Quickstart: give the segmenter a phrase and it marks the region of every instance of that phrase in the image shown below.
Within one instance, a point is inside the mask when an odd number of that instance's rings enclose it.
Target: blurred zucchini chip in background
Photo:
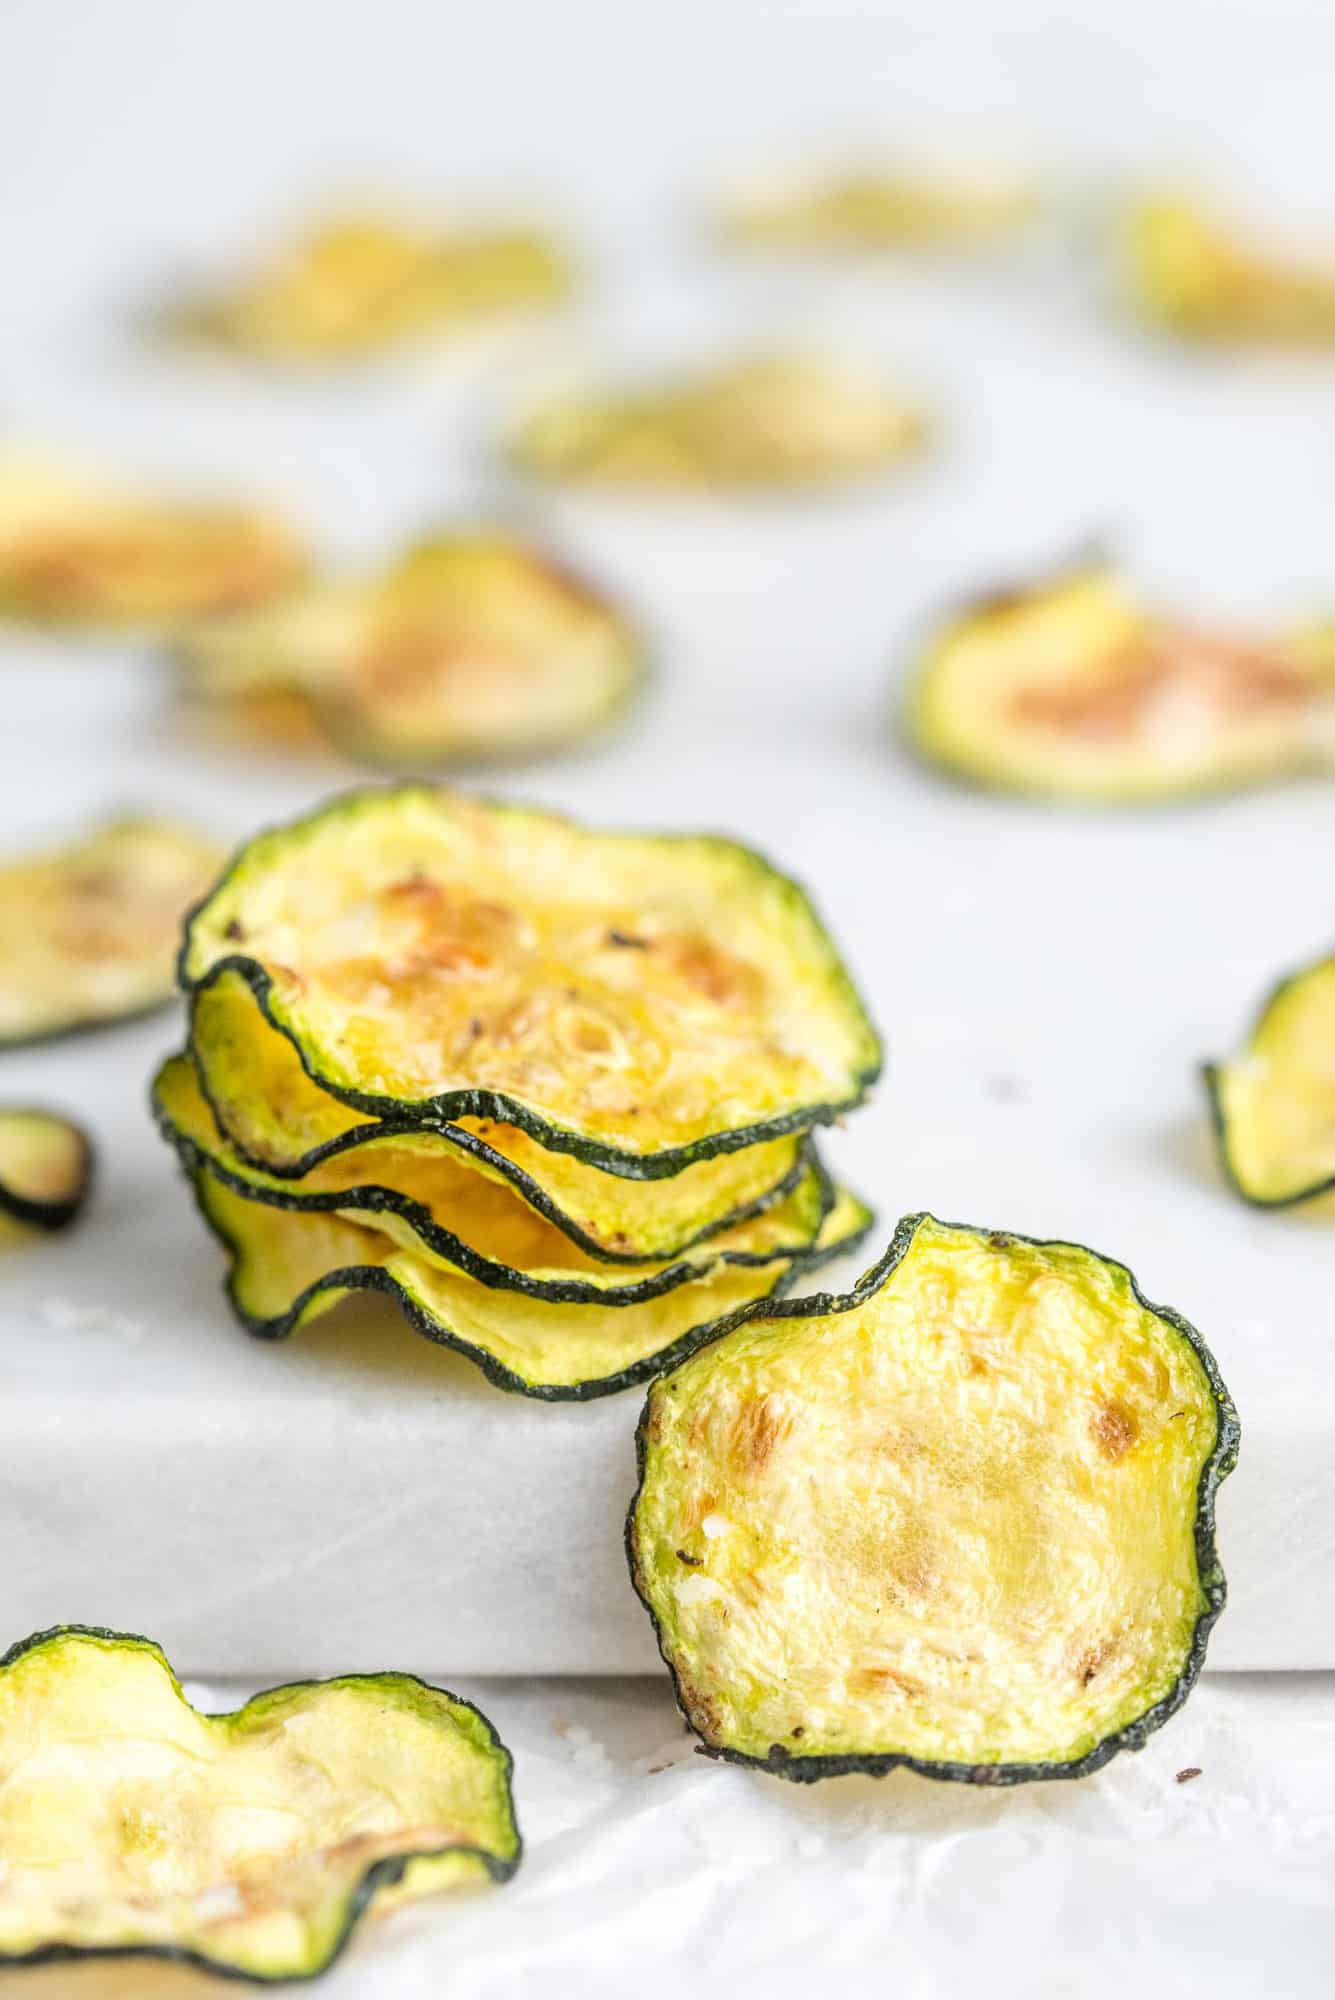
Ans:
[[[627,1531],[634,1584],[650,1612],[685,1715],[710,1753],[801,1781],[904,1764],[926,1775],[991,1785],[1085,1774],[1146,1739],[1188,1696],[1226,1592],[1214,1545],[1215,1490],[1237,1458],[1237,1416],[1201,1337],[1174,1313],[1146,1304],[1125,1268],[1077,1245],[1038,1242],[912,1216],[852,1292],[754,1309],[651,1389],[639,1429],[641,1476]]]
[[[473,1360],[496,1386],[547,1400],[583,1400],[615,1393],[657,1372],[704,1340],[726,1315],[791,1283],[826,1260],[853,1248],[870,1226],[871,1214],[854,1195],[837,1190],[815,1238],[800,1255],[777,1248],[718,1263],[690,1281],[634,1301],[562,1301],[527,1290],[503,1289],[402,1247],[378,1228],[334,1214],[293,1212],[251,1199],[202,1168],[193,1177],[200,1212],[231,1257],[228,1295],[240,1321],[258,1338],[283,1339],[358,1292],[383,1293],[397,1303],[416,1332]]]
[[[92,1145],[82,1129],[64,1116],[42,1109],[0,1104],[0,1242],[35,1232],[57,1232],[72,1223],[84,1205],[90,1186],[94,1162]]]
[[[534,229],[466,222],[427,225],[396,216],[348,212],[319,221],[266,263],[217,293],[182,302],[165,317],[165,331],[205,340],[263,359],[289,363],[337,362],[364,358],[412,339],[448,336],[482,322],[554,305],[568,293],[573,277],[564,254],[548,236]]]
[[[954,773],[983,784],[1059,799],[1135,803],[1233,787],[1329,766],[1335,751],[1335,627],[1245,637],[1144,610],[1110,569],[1094,565],[983,598],[945,622],[917,667],[908,699],[907,728],[916,750]]]
[[[521,469],[545,477],[615,486],[674,489],[764,489],[835,484],[887,471],[921,447],[928,431],[924,415],[904,393],[876,373],[809,356],[777,355],[752,358],[634,389],[560,397],[530,415],[510,441],[510,453]]]
[[[183,825],[151,817],[122,817],[100,823],[75,842],[0,864],[0,1047],[110,1024],[168,1003],[173,994],[175,953],[185,914],[217,877],[223,861],[222,852]]]
[[[177,652],[182,689],[207,729],[215,717],[229,741],[247,733],[283,745],[333,740],[352,757],[377,766],[420,768],[538,754],[599,732],[620,715],[641,683],[644,649],[637,631],[611,601],[539,550],[496,533],[445,535],[419,544],[378,577],[361,582],[319,581],[270,607],[201,625],[185,637]]]
[[[1039,198],[1031,181],[1004,171],[891,168],[868,166],[816,173],[770,174],[739,186],[718,205],[718,224],[727,240],[743,246],[780,249],[866,251],[969,248],[1014,235],[1036,212]]]
[[[146,1638],[66,1625],[24,1640],[0,1660],[0,1851],[0,1967],[133,1954],[183,1961],[205,1971],[264,1983],[313,1978],[335,1961],[361,1920],[464,1885],[509,1879],[522,1853],[511,1796],[511,1757],[484,1716],[469,1703],[405,1674],[379,1673],[291,1685],[261,1693],[232,1714],[204,1715],[191,1707],[161,1650]]]
[[[306,571],[306,552],[291,529],[273,514],[235,504],[191,501],[132,489],[93,472],[13,453],[0,456],[0,615],[42,623],[169,630],[195,618],[256,605],[291,589]]]
[[[1223,1168],[1234,1190],[1255,1206],[1283,1208],[1335,1190],[1335,957],[1325,957],[1284,979],[1267,998],[1242,1050],[1227,1063],[1206,1066],[1205,1073]]]
[[[1182,336],[1207,341],[1325,347],[1335,341],[1335,239],[1323,259],[1292,250],[1259,237],[1249,240],[1219,221],[1187,195],[1167,191],[1141,199],[1125,219],[1122,247],[1124,279],[1133,307],[1144,319]]]

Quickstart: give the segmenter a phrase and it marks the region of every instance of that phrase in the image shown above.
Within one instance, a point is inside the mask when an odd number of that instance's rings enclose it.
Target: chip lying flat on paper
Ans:
[[[406,1675],[376,1674],[282,1687],[261,1694],[234,1713],[207,1717],[191,1708],[159,1647],[141,1638],[70,1625],[27,1639],[0,1661],[0,1852],[0,1965],[129,1953],[182,1959],[209,1971],[265,1982],[311,1978],[335,1960],[361,1917],[471,1882],[508,1879],[521,1857],[510,1791],[511,1758],[484,1717],[468,1703]]]
[[[288,527],[271,515],[238,506],[203,504],[132,492],[95,474],[24,457],[0,458],[0,614],[42,622],[170,628],[197,617],[258,604],[292,588],[307,567],[304,552]]]
[[[1233,1188],[1252,1204],[1265,1207],[1289,1206],[1335,1189],[1335,958],[1326,957],[1283,980],[1267,998],[1242,1050],[1230,1062],[1206,1067],[1205,1076],[1212,1103],[1222,1163]]]
[[[1145,198],[1127,217],[1122,251],[1126,283],[1134,306],[1144,317],[1182,335],[1201,340],[1324,346],[1335,340],[1335,248],[1323,262],[1288,253],[1278,247],[1244,241],[1217,222],[1191,199],[1170,192]]]
[[[0,865],[0,1045],[20,1043],[110,1023],[166,1003],[173,993],[173,962],[184,914],[217,876],[223,854],[189,830],[168,821],[130,817],[103,822],[75,843]]]
[[[211,622],[188,636],[179,652],[186,694],[237,720],[247,713],[260,733],[269,727],[277,741],[293,741],[292,700],[309,708],[305,740],[335,739],[349,754],[376,765],[419,768],[537,753],[595,733],[621,712],[641,679],[641,645],[636,633],[611,602],[539,551],[495,534],[439,536],[414,548],[381,578],[361,584],[323,583],[256,613]]]
[[[1058,798],[1130,803],[1231,787],[1328,765],[1335,750],[1335,639],[1323,628],[1254,638],[1210,630],[1145,611],[1108,569],[1092,566],[980,600],[946,623],[919,664],[909,697],[908,729],[915,748],[953,772],[984,784]]]
[[[781,356],[749,360],[630,392],[564,397],[539,410],[520,428],[511,448],[519,465],[540,475],[614,485],[672,488],[761,488],[833,483],[885,470],[921,446],[927,428],[922,414],[900,391],[876,375],[807,357]]]
[[[987,242],[1014,231],[1035,212],[1036,193],[1028,182],[1007,174],[880,170],[869,168],[819,174],[771,175],[739,188],[722,202],[719,219],[726,236],[738,243],[763,247],[806,249],[853,249],[936,248]]]
[[[800,1780],[907,1764],[928,1775],[995,1784],[1082,1774],[1142,1740],[1187,1697],[1225,1593],[1212,1533],[1215,1490],[1237,1455],[1236,1415],[1201,1338],[1174,1314],[1145,1303],[1126,1269],[1086,1249],[947,1225],[914,1215],[851,1293],[757,1308],[651,1388],[639,1430],[641,1477],[627,1532],[634,1582],[653,1619],[686,1716],[710,1752]]]
[[[93,1151],[86,1134],[70,1120],[47,1110],[0,1105],[0,1241],[11,1235],[63,1229],[74,1220],[87,1198],[93,1169]]]

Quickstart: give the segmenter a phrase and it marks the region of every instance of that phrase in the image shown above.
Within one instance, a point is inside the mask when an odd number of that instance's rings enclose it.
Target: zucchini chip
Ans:
[[[694,1349],[730,1312],[790,1285],[797,1276],[857,1245],[873,1219],[863,1204],[847,1192],[838,1192],[813,1246],[801,1256],[719,1264],[710,1274],[638,1304],[560,1303],[514,1290],[497,1290],[461,1272],[403,1250],[377,1229],[354,1224],[339,1216],[289,1212],[249,1200],[205,1170],[192,1176],[202,1215],[231,1257],[228,1298],[247,1331],[261,1338],[283,1339],[358,1291],[381,1292],[396,1300],[415,1331],[473,1360],[497,1387],[547,1400],[586,1400],[619,1391],[647,1378]]]
[[[640,681],[642,647],[636,634],[613,604],[550,558],[513,540],[482,533],[439,538],[416,546],[382,578],[361,585],[319,584],[275,606],[199,627],[180,652],[187,693],[290,744],[295,739],[293,701],[308,710],[304,735],[312,742],[331,736],[350,756],[390,768],[427,767],[537,754],[598,731],[622,711]]]
[[[982,599],[948,622],[922,659],[910,691],[907,724],[918,752],[958,775],[991,786],[1072,801],[1136,803],[1235,787],[1330,764],[1335,667],[1329,635],[1317,631],[1253,638],[1204,629],[1142,609],[1112,572],[1090,567]]]
[[[1031,218],[1038,206],[1034,189],[1026,180],[999,173],[938,173],[866,169],[842,172],[767,176],[739,189],[720,206],[722,233],[738,245],[780,249],[869,251],[966,247],[990,243],[1012,233]]]
[[[639,1429],[640,1482],[627,1525],[632,1579],[653,1620],[684,1714],[710,1753],[800,1781],[906,1765],[925,1775],[991,1785],[1085,1774],[1146,1739],[1188,1696],[1226,1592],[1214,1545],[1215,1490],[1237,1458],[1237,1416],[1200,1336],[1174,1313],[1146,1304],[1125,1268],[1084,1248],[949,1225],[920,1214],[902,1221],[887,1252],[847,1296],[818,1295],[750,1311],[650,1391]]]
[[[1303,1202],[1335,1189],[1335,957],[1327,957],[1287,977],[1268,996],[1241,1052],[1228,1063],[1205,1066],[1204,1075],[1211,1102],[1222,1168],[1234,1190],[1255,1207],[1276,1208]]]
[[[169,629],[192,619],[259,604],[291,589],[306,569],[305,553],[288,527],[272,515],[234,505],[199,504],[122,489],[95,474],[12,456],[0,462],[0,613],[15,619],[61,624]]]
[[[1180,336],[1207,341],[1323,347],[1335,340],[1335,252],[1320,262],[1240,239],[1185,196],[1170,192],[1141,200],[1126,219],[1123,247],[1124,278],[1134,307],[1143,318]]]
[[[61,1230],[74,1221],[88,1196],[94,1161],[93,1150],[87,1135],[74,1123],[60,1115],[41,1109],[0,1106],[0,1242],[8,1235],[21,1235],[33,1230],[49,1232]]]
[[[551,306],[567,294],[571,275],[564,256],[548,237],[531,229],[470,226],[428,227],[387,216],[350,213],[321,221],[249,278],[216,295],[189,301],[168,317],[166,329],[275,362],[298,364],[347,361],[366,357],[410,339],[449,335],[480,321]]]
[[[522,1853],[511,1797],[511,1756],[474,1706],[406,1674],[382,1673],[295,1684],[262,1692],[233,1714],[205,1715],[191,1707],[159,1646],[138,1636],[66,1625],[26,1639],[0,1660],[0,1852],[0,1966],[131,1955],[183,1961],[204,1971],[267,1983],[314,1978],[337,1959],[362,1917],[480,1880],[507,1881]]]
[[[899,390],[877,376],[806,356],[775,356],[744,360],[677,380],[653,383],[626,393],[601,393],[560,399],[532,414],[513,440],[511,450],[518,466],[539,476],[629,487],[680,489],[757,489],[831,484],[883,472],[922,446],[927,431],[924,417]]]
[[[829,1121],[859,1101],[879,1070],[880,1046],[848,976],[804,892],[756,853],[724,838],[594,832],[539,810],[490,803],[424,785],[349,794],[249,843],[187,925],[180,976],[192,994],[232,971],[248,982],[270,1023],[288,1036],[316,1085],[354,1109],[425,1125],[449,1117],[495,1118],[520,1126],[545,1146],[630,1177],[660,1179],[704,1157]]]
[[[167,1004],[173,993],[173,958],[184,914],[217,877],[224,855],[187,829],[164,820],[128,817],[102,822],[77,842],[0,866],[0,1046],[35,1041],[111,1023]]]

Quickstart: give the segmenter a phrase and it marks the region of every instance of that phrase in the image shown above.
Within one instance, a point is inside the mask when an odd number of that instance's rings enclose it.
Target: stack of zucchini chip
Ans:
[[[879,1071],[880,1044],[836,951],[803,891],[753,852],[725,839],[595,832],[546,813],[415,785],[352,794],[250,842],[188,924],[179,968],[191,1009],[188,1052],[165,1063],[153,1088],[157,1118],[191,1174],[202,1214],[230,1253],[232,1305],[253,1333],[280,1338],[358,1290],[389,1293],[423,1334],[468,1353],[501,1386],[551,1398],[598,1396],[650,1375],[700,1342],[723,1316],[776,1291],[862,1235],[871,1219],[859,1201],[829,1183],[811,1133],[859,1102]]]

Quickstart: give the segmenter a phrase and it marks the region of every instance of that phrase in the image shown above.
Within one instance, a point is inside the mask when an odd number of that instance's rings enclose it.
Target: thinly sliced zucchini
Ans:
[[[1033,215],[1038,203],[1033,185],[1017,176],[995,172],[948,172],[881,170],[870,168],[823,174],[770,175],[739,188],[721,205],[720,220],[724,235],[738,244],[768,248],[870,250],[966,247],[990,242],[1014,232]]]
[[[748,1265],[735,1263],[638,1305],[560,1304],[511,1290],[500,1291],[402,1250],[379,1232],[331,1215],[294,1213],[249,1201],[205,1171],[192,1177],[202,1215],[232,1257],[227,1294],[246,1329],[260,1338],[282,1339],[358,1291],[381,1292],[395,1299],[416,1331],[471,1358],[498,1387],[549,1400],[586,1400],[619,1391],[650,1376],[692,1350],[726,1315],[756,1298],[769,1296],[821,1262],[855,1246],[870,1225],[870,1212],[847,1192],[839,1192],[814,1246],[802,1257]]]
[[[1242,785],[1329,764],[1335,742],[1335,680],[1330,639],[1316,630],[1251,639],[1202,629],[1145,611],[1110,571],[1094,566],[981,600],[945,624],[918,668],[909,698],[908,727],[917,750],[957,774],[988,785],[1070,800],[1132,803]]]
[[[724,838],[597,833],[550,814],[418,785],[348,795],[249,843],[187,926],[181,979],[194,994],[230,971],[246,979],[272,1025],[288,1035],[315,1083],[353,1108],[402,1119],[498,1118],[526,1130],[544,1146],[628,1176],[659,1179],[701,1158],[827,1121],[860,1100],[879,1069],[880,1045],[836,952],[803,891],[756,853]]]
[[[11,455],[0,461],[0,615],[43,622],[169,628],[201,616],[254,605],[290,590],[306,569],[305,553],[287,525],[270,514],[233,505],[203,505],[131,491],[90,472]]]
[[[191,1707],[160,1648],[143,1637],[66,1625],[28,1638],[0,1660],[0,1853],[0,1966],[132,1955],[184,1961],[205,1971],[267,1983],[314,1978],[337,1958],[362,1917],[480,1880],[506,1881],[518,1866],[521,1850],[511,1799],[511,1757],[484,1716],[469,1703],[405,1674],[382,1673],[291,1685],[261,1693],[233,1714],[205,1715]]]
[[[1335,957],[1326,957],[1285,978],[1267,997],[1241,1052],[1229,1062],[1205,1067],[1222,1167],[1234,1190],[1255,1206],[1273,1208],[1297,1204],[1335,1189]]]
[[[0,1106],[0,1240],[34,1230],[50,1232],[65,1228],[77,1217],[88,1195],[94,1164],[93,1148],[86,1134],[75,1123],[53,1112],[28,1107]]]
[[[612,603],[543,553],[497,534],[444,536],[418,545],[381,577],[361,585],[318,584],[276,606],[199,627],[181,649],[187,691],[230,712],[248,712],[261,727],[275,722],[284,741],[293,738],[290,706],[257,707],[258,696],[297,698],[309,707],[314,741],[324,732],[361,760],[390,767],[428,767],[537,753],[596,732],[621,712],[641,678],[641,641]]]
[[[1188,1696],[1226,1592],[1213,1541],[1215,1491],[1237,1457],[1237,1416],[1200,1336],[1172,1312],[1146,1304],[1126,1269],[1086,1249],[910,1218],[851,1293],[753,1309],[651,1390],[639,1428],[640,1482],[627,1527],[633,1581],[653,1619],[684,1713],[710,1753],[803,1781],[856,1770],[878,1775],[902,1763],[928,1775],[991,1785],[1085,1774],[1146,1739]]]
[[[1326,346],[1335,340],[1335,254],[1319,263],[1262,243],[1247,242],[1216,221],[1192,199],[1171,191],[1144,198],[1127,216],[1121,253],[1132,306],[1145,318],[1180,335],[1204,341],[1274,343],[1293,346]]]
[[[217,1132],[188,1058],[172,1057],[158,1073],[152,1096],[160,1127],[191,1170],[203,1170],[249,1200],[302,1213],[327,1213],[378,1231],[415,1256],[444,1264],[494,1288],[511,1289],[559,1303],[601,1302],[627,1306],[642,1303],[729,1264],[768,1264],[778,1257],[801,1255],[810,1248],[833,1201],[833,1191],[815,1156],[788,1197],[751,1219],[718,1233],[672,1261],[624,1266],[592,1259],[517,1197],[504,1181],[479,1173],[457,1155],[440,1154],[428,1172],[422,1166],[402,1184],[365,1182],[363,1156],[343,1154],[324,1163],[298,1184],[248,1166]]]
[[[285,1182],[303,1179],[344,1155],[355,1156],[357,1173],[364,1182],[417,1190],[421,1196],[443,1155],[500,1180],[578,1246],[603,1262],[630,1263],[670,1257],[762,1211],[791,1192],[804,1166],[804,1136],[790,1135],[696,1161],[668,1179],[636,1181],[549,1150],[517,1126],[484,1119],[433,1122],[427,1129],[400,1120],[368,1121],[319,1089],[305,1072],[293,1042],[267,1024],[245,979],[228,970],[193,996],[191,1055],[219,1134],[246,1164]]]
[[[647,488],[763,488],[829,484],[884,471],[921,447],[927,430],[923,414],[896,388],[879,376],[811,358],[779,355],[754,359],[620,393],[579,394],[555,401],[530,416],[512,441],[511,452],[521,468],[545,477]]]
[[[218,875],[224,856],[188,829],[164,820],[128,817],[105,821],[73,843],[0,865],[0,1047],[108,1024],[168,1003],[173,992],[173,958],[185,913]]]
[[[487,319],[550,306],[566,295],[571,275],[565,257],[548,237],[530,229],[474,226],[431,227],[387,216],[350,213],[321,221],[252,276],[217,294],[186,302],[167,318],[166,329],[280,363],[319,363],[362,358],[410,339],[446,335]]]

